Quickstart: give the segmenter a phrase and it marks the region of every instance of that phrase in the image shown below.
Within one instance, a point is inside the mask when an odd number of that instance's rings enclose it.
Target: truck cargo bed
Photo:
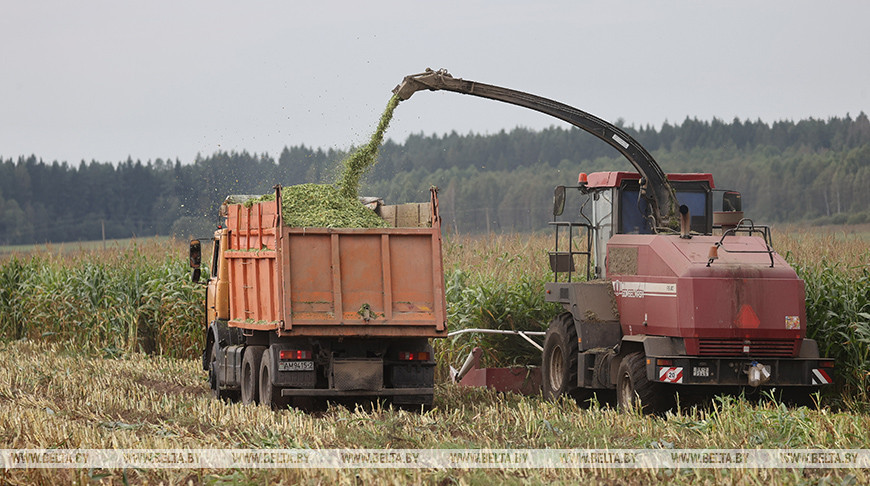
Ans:
[[[275,200],[256,203],[247,207],[243,204],[226,205],[229,236],[225,255],[229,263],[230,300],[229,305],[229,326],[253,330],[275,330],[281,336],[346,336],[369,337],[388,336],[439,337],[446,334],[446,306],[444,292],[440,224],[437,212],[437,196],[433,190],[431,203],[420,205],[429,209],[429,225],[424,227],[376,228],[369,229],[295,228],[283,226],[278,204],[281,189]]]

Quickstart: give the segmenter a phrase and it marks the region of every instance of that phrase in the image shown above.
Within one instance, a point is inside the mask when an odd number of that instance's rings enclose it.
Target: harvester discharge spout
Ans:
[[[622,129],[589,113],[559,102],[532,94],[501,87],[454,77],[445,69],[434,70],[427,68],[424,72],[406,76],[400,84],[394,88],[393,93],[402,101],[409,99],[415,92],[423,90],[437,91],[444,90],[503,102],[526,108],[546,114],[567,122],[597,137],[618,151],[636,168],[644,182],[641,194],[647,201],[650,207],[651,228],[654,232],[661,228],[672,226],[678,228],[676,195],[664,173],[648,151]]]
[[[444,77],[454,79],[444,68],[437,71],[428,68],[423,73],[415,74],[406,76],[401,83],[393,89],[393,93],[399,97],[402,101],[409,99],[415,92],[426,89],[433,90],[445,89],[446,85],[443,81]]]

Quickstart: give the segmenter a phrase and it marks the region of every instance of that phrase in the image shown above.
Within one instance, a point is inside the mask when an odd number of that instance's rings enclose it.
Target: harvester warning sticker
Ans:
[[[785,316],[785,328],[791,330],[796,330],[800,329],[800,316]]]
[[[833,381],[829,374],[825,370],[821,369],[812,369],[812,384],[815,385],[827,384],[831,384]]]
[[[659,371],[659,381],[663,382],[674,383],[683,383],[683,367],[662,367]]]

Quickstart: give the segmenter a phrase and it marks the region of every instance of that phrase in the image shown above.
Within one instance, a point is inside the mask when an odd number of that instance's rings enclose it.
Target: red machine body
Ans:
[[[697,235],[685,240],[676,235],[632,235],[616,234],[608,242],[608,276],[612,283],[624,335],[653,335],[683,338],[687,354],[697,356],[734,356],[793,357],[798,355],[806,324],[804,283],[781,256],[774,254],[772,268],[764,240],[757,236],[733,236],[725,238],[724,245],[733,250],[758,252],[750,253],[720,252],[719,258],[708,265],[708,252],[722,237]]]
[[[666,174],[682,216],[679,231],[672,227],[652,227],[644,197],[644,180],[639,174],[630,172],[603,172],[580,175],[577,189],[586,200],[581,206],[580,221],[556,221],[556,250],[550,253],[554,282],[546,284],[546,299],[561,304],[566,312],[551,323],[543,353],[543,390],[548,396],[616,388],[620,405],[639,401],[646,412],[672,407],[672,387],[694,391],[768,387],[804,399],[820,386],[830,384],[832,362],[820,359],[816,342],[806,337],[805,285],[785,259],[771,248],[769,229],[743,218],[738,193],[723,190],[722,211],[713,211],[714,180],[710,174]],[[586,257],[586,278],[577,270],[576,259]],[[564,188],[558,189],[556,200],[563,205]],[[577,249],[585,234],[588,250]],[[564,372],[566,351],[571,372]]]

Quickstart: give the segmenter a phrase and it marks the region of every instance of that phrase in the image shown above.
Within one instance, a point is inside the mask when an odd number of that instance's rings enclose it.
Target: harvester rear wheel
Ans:
[[[262,346],[248,346],[244,351],[244,356],[242,361],[241,384],[241,395],[242,403],[246,404],[254,404],[259,402],[259,372],[261,360],[266,347]]]
[[[636,407],[646,414],[652,414],[661,412],[670,408],[673,396],[671,390],[665,389],[660,383],[649,380],[646,373],[645,355],[641,351],[626,355],[621,361],[617,378],[617,400],[618,408],[624,412],[630,411]]]
[[[556,400],[563,395],[573,395],[577,390],[577,369],[578,349],[577,336],[572,314],[565,312],[554,318],[550,324],[545,337],[542,360],[542,389],[544,397],[549,400]]]

